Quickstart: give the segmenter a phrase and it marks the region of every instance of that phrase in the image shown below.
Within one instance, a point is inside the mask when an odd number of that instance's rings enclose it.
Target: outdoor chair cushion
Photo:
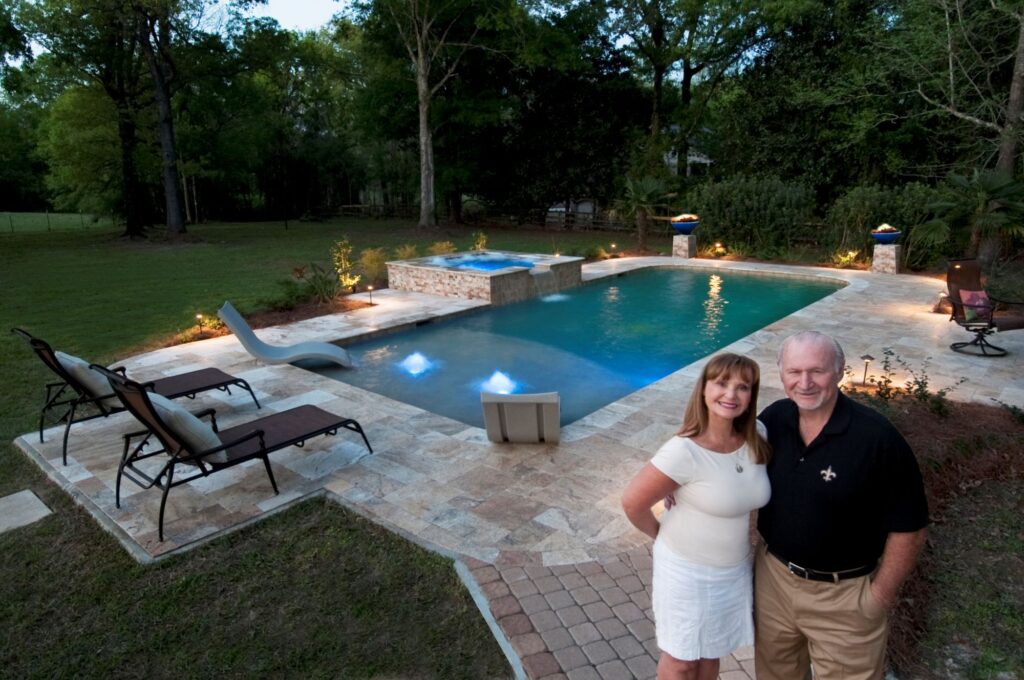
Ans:
[[[194,449],[197,453],[221,446],[222,442],[215,431],[208,425],[180,405],[158,394],[150,393],[148,398],[166,425]],[[204,457],[203,459],[215,463],[227,462],[228,458],[226,451],[220,451]]]
[[[992,309],[990,301],[986,291],[982,290],[960,290],[960,299],[964,306],[964,319],[969,322],[978,321],[990,321],[992,314]]]
[[[122,408],[120,401],[113,393],[108,381],[105,377],[90,368],[89,363],[81,358],[56,350],[55,355],[62,367],[88,389],[92,397],[97,398],[104,397],[98,400],[107,408],[116,409]]]

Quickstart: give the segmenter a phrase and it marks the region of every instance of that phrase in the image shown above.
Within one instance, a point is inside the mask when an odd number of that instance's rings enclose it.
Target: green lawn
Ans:
[[[473,228],[425,234],[403,223],[352,220],[310,223],[220,224],[193,227],[187,242],[128,242],[111,229],[0,235],[0,287],[3,291],[0,386],[0,496],[31,488],[56,513],[34,525],[0,535],[0,627],[5,630],[0,675],[9,677],[126,676],[302,675],[360,677],[490,677],[508,675],[508,665],[448,561],[420,549],[329,503],[314,501],[194,551],[153,566],[141,566],[9,442],[34,428],[44,385],[52,376],[8,328],[23,327],[57,347],[94,361],[113,362],[193,325],[196,312],[212,314],[225,298],[249,312],[280,293],[277,280],[287,278],[297,265],[328,262],[330,244],[347,236],[356,249],[418,243],[422,254],[432,241],[450,240],[463,249],[471,244]],[[616,240],[623,249],[633,245],[623,234],[488,230],[488,247],[536,252],[578,252]],[[668,251],[668,236],[652,238],[653,247]]]
[[[96,229],[109,230],[114,228],[110,217],[103,217],[77,213],[20,213],[0,212],[0,238],[15,233]]]

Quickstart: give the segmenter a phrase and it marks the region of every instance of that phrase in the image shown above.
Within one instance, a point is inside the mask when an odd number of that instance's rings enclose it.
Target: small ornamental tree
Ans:
[[[331,251],[333,264],[338,277],[339,284],[344,288],[353,291],[360,280],[361,276],[353,273],[352,247],[347,239],[341,239],[334,244]]]

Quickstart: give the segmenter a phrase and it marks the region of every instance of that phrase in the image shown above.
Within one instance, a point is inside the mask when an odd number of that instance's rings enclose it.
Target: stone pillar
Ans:
[[[895,274],[900,273],[901,245],[897,244],[884,244],[876,243],[874,246],[871,268],[871,272],[882,273]]]
[[[692,258],[697,256],[697,237],[693,234],[687,235],[677,234],[673,236],[672,256],[682,258]]]

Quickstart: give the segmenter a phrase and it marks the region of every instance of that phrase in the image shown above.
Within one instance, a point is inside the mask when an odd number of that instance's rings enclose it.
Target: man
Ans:
[[[760,413],[773,451],[767,470],[773,492],[769,504],[759,511],[758,529],[764,541],[756,561],[755,592],[756,628],[756,675],[759,680],[798,680],[809,677],[812,664],[817,680],[879,680],[883,677],[888,611],[895,603],[899,588],[912,569],[924,543],[928,516],[922,480],[915,458],[906,441],[883,416],[838,392],[846,360],[841,347],[829,335],[804,331],[788,338],[781,347],[778,364],[786,398],[770,405]]]

